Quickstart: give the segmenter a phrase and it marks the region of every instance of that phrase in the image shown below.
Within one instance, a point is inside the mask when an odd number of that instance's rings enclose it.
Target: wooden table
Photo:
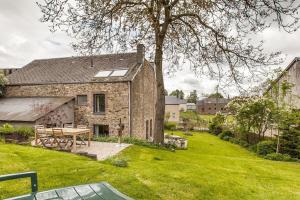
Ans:
[[[73,136],[73,143],[74,141],[72,148],[73,151],[76,151],[76,144],[77,136],[82,135],[88,135],[88,146],[90,146],[91,138],[92,133],[91,133],[90,129],[86,129],[70,128],[61,128],[63,132],[63,134],[69,136]],[[46,133],[51,134],[52,132],[52,128],[47,128],[45,129]],[[37,138],[36,136],[36,140],[37,142]]]

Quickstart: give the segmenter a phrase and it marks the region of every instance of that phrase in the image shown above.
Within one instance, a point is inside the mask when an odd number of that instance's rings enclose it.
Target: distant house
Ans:
[[[268,93],[272,95],[273,96],[277,94],[277,90],[276,92],[274,86],[275,84],[280,90],[280,85],[285,81],[293,85],[291,89],[291,93],[287,95],[284,99],[285,102],[294,106],[299,109],[300,109],[300,57],[296,57],[285,69],[274,82],[274,84],[269,86],[266,91],[266,93]],[[280,94],[282,92],[280,91],[279,91]]]
[[[144,45],[138,45],[137,52],[130,53],[112,54],[93,56],[87,56],[59,58],[35,60],[7,77],[8,81],[5,98],[0,99],[0,123],[8,122],[15,124],[43,124],[47,126],[61,126],[65,123],[72,123],[75,125],[86,125],[93,131],[96,136],[117,135],[118,131],[118,125],[121,120],[125,127],[123,131],[124,135],[133,136],[151,140],[153,137],[155,109],[156,90],[155,83],[155,69],[153,65],[144,58]]]
[[[194,103],[187,103],[186,107],[187,105],[187,110],[190,111],[196,111],[196,104]]]
[[[198,101],[197,104],[197,112],[200,114],[216,114],[217,112],[226,113],[227,111],[225,107],[228,103],[230,101],[229,99],[221,98],[205,98],[203,99]]]
[[[184,100],[180,99],[175,96],[166,96],[165,99],[165,113],[169,113],[170,115],[169,121],[175,122],[179,122],[180,118],[180,112],[182,111],[186,111],[187,107],[186,106],[186,100]]]

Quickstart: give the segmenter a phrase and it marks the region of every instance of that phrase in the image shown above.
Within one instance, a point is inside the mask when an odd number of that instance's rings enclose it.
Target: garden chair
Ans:
[[[73,123],[67,123],[69,124],[64,124],[64,128],[74,128],[74,127]]]
[[[133,200],[133,199],[123,194],[114,188],[110,184],[103,182],[92,184],[82,185],[63,188],[46,191],[42,192],[38,192],[38,181],[36,172],[27,172],[23,173],[4,175],[0,176],[0,181],[6,181],[15,179],[26,178],[31,178],[31,194],[15,197],[6,200],[74,200],[86,199],[95,200]]]
[[[84,136],[79,136],[81,135],[78,136],[79,142],[80,147],[82,145],[86,145],[86,143],[84,139],[85,139]],[[85,125],[77,125],[77,128],[80,129],[87,129],[87,126]]]
[[[51,142],[51,137],[47,133],[45,129],[44,125],[35,125],[35,129],[36,145],[41,144],[43,145],[41,146],[47,147],[45,146]]]
[[[72,147],[73,141],[71,136],[67,136],[63,134],[63,129],[61,128],[52,128],[52,132],[53,136],[54,139],[52,144],[57,143],[57,147],[61,148],[60,149],[64,148],[65,150],[67,147],[69,142],[71,143],[70,147],[71,145]]]

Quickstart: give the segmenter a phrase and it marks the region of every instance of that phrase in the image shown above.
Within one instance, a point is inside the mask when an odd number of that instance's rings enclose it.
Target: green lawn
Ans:
[[[136,146],[131,147],[123,152],[121,156],[129,159],[129,166],[125,168],[114,167],[107,162],[99,162],[83,157],[66,153],[9,144],[0,144],[0,174],[14,173],[34,170],[38,172],[40,191],[53,188],[103,181],[107,181],[121,191],[136,199],[154,200],[165,199],[171,200],[192,199],[226,199],[230,200],[241,199],[257,200],[276,199],[289,200],[300,199],[300,164],[270,161],[259,158],[236,145],[221,140],[214,136],[202,132],[189,137],[189,149],[173,152]],[[23,187],[27,181],[14,181],[0,184],[0,199],[28,192],[30,187]]]

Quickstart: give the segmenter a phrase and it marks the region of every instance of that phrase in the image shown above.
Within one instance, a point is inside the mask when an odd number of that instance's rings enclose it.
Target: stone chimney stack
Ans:
[[[145,53],[145,46],[142,44],[138,44],[137,47],[137,62],[138,64],[142,64],[144,63]]]

